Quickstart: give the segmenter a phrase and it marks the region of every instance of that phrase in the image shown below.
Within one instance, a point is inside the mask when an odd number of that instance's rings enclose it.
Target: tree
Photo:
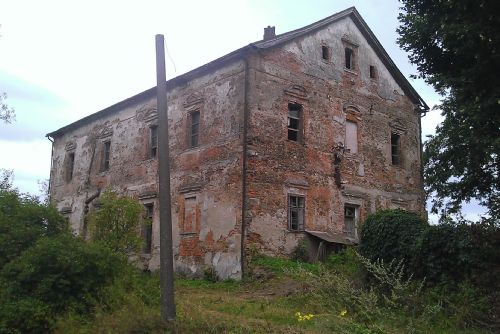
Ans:
[[[400,24],[398,44],[410,54],[410,61],[418,67],[418,76],[434,87],[443,97],[439,107],[445,120],[436,129],[435,135],[429,137],[425,143],[424,161],[425,165],[424,172],[426,191],[434,196],[432,212],[459,213],[462,203],[475,199],[488,208],[490,216],[498,222],[500,218],[500,183],[499,179],[500,127],[500,21],[500,3],[496,0],[402,0],[402,12],[399,17]]]
[[[15,120],[15,112],[13,108],[8,106],[6,102],[4,101],[8,98],[6,93],[0,93],[0,120],[6,123],[13,123],[11,122]]]
[[[96,242],[101,242],[113,251],[125,254],[139,252],[142,240],[138,233],[142,223],[141,217],[144,211],[143,206],[137,201],[132,198],[125,196],[121,196],[111,190],[106,190],[100,199],[100,208],[96,211],[90,213],[88,217],[90,233],[92,240]]]

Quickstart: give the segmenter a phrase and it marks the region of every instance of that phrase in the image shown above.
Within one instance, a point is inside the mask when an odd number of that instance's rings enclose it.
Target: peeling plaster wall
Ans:
[[[169,133],[170,139],[173,238],[176,270],[190,275],[201,276],[205,266],[212,266],[221,278],[239,278],[241,274],[240,261],[242,148],[240,135],[244,92],[244,68],[242,63],[238,62],[169,90],[168,95]],[[146,269],[155,269],[159,267],[159,217],[157,191],[157,159],[150,157],[150,126],[157,125],[156,98],[150,98],[86,125],[55,139],[51,177],[51,199],[68,218],[75,233],[85,234],[84,217],[86,201],[101,190],[109,187],[137,198],[144,204],[154,203],[152,253],[140,255]],[[190,111],[200,111],[200,127],[199,146],[189,148]],[[104,144],[107,140],[111,142],[110,166],[108,171],[103,171]],[[67,180],[68,155],[72,151],[75,155],[73,179]],[[87,210],[92,210],[98,202],[98,197],[88,204]],[[186,200],[192,205],[186,211]]]
[[[424,201],[421,175],[419,114],[355,25],[348,17],[307,36],[295,39],[281,47],[263,51],[251,59],[250,112],[248,165],[248,205],[246,214],[248,226],[248,243],[257,243],[263,251],[271,254],[288,255],[304,234],[288,230],[288,194],[305,196],[305,229],[338,233],[345,232],[344,219],[344,204],[357,206],[358,222],[377,209],[398,207],[424,214]],[[336,183],[335,156],[334,146],[345,143],[346,120],[356,122],[358,131],[358,153],[338,151],[342,161],[337,165],[340,184]],[[288,103],[302,104],[303,142],[287,140]],[[401,135],[402,164],[398,167],[391,163],[391,134],[392,130]],[[354,50],[354,69],[346,70],[344,49],[347,45]],[[330,59],[322,60],[322,46],[329,47]],[[376,79],[370,78],[369,65],[376,67]]]

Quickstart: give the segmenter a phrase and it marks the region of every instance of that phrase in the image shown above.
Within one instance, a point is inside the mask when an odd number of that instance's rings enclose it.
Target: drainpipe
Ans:
[[[50,168],[49,175],[48,194],[48,202],[51,203],[51,193],[52,175],[53,160],[54,144],[54,139],[51,139],[51,138],[47,133],[46,137],[51,143],[51,155]]]
[[[246,254],[245,250],[246,228],[247,195],[247,145],[248,123],[249,113],[248,100],[249,78],[249,65],[248,56],[244,56],[245,73],[244,94],[243,127],[242,150],[242,209],[241,214],[242,218],[241,233],[241,266],[242,280],[245,276],[245,272]]]

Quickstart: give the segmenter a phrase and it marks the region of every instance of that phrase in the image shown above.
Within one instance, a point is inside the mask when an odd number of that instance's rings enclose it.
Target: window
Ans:
[[[326,46],[323,45],[322,48],[322,59],[326,61],[329,61],[330,59],[330,48]]]
[[[346,47],[345,50],[345,68],[348,69],[354,70],[354,54],[353,49]]]
[[[73,177],[74,166],[75,158],[75,153],[73,152],[71,153],[69,153],[67,157],[66,174],[66,178],[67,182],[71,181]]]
[[[295,103],[288,103],[288,140],[300,142],[302,140],[301,136],[302,126],[302,105]]]
[[[154,212],[154,205],[153,203],[149,203],[144,205],[146,211],[144,217],[145,219],[142,230],[142,234],[144,242],[143,247],[143,253],[146,254],[150,254],[152,249],[152,228]]]
[[[350,153],[357,153],[358,151],[358,126],[356,122],[351,121],[347,120],[346,123],[346,131],[345,144],[345,148],[349,150]]]
[[[199,146],[199,137],[200,117],[200,113],[199,111],[195,111],[190,113],[190,126],[189,147],[195,147]]]
[[[371,79],[376,79],[377,75],[377,74],[375,66],[369,66],[369,74]]]
[[[304,216],[305,206],[305,198],[300,196],[293,195],[289,195],[288,200],[288,226],[289,230],[294,231],[304,231],[304,220],[305,214]]]
[[[345,205],[344,212],[344,226],[345,232],[348,236],[353,237],[357,237],[356,229],[357,211],[357,207],[352,205]]]
[[[399,134],[395,133],[391,133],[391,154],[392,164],[395,165],[400,165],[401,163],[401,139]]]
[[[158,128],[156,125],[150,127],[150,153],[149,151],[150,158],[156,158],[157,154],[158,138]]]
[[[111,142],[109,141],[105,141],[104,144],[103,161],[102,170],[105,171],[109,170],[110,164],[110,156]]]
[[[186,197],[184,203],[184,218],[182,226],[182,233],[192,233],[196,232],[197,226],[197,200],[195,196],[190,197]]]

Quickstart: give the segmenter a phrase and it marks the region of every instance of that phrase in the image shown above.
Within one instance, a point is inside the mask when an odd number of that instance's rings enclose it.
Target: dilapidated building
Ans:
[[[424,200],[421,166],[421,113],[429,108],[394,64],[355,8],[350,8],[303,28],[276,36],[273,27],[265,28],[264,39],[246,46],[167,82],[174,251],[176,271],[198,274],[206,267],[212,267],[221,278],[240,278],[242,257],[250,245],[268,254],[288,255],[305,235],[319,248],[325,245],[357,243],[359,224],[366,215],[378,209],[396,207],[424,213]],[[154,87],[48,134],[53,141],[50,187],[51,200],[69,220],[76,234],[85,232],[84,214],[97,203],[102,189],[109,187],[132,196],[142,202],[153,224],[142,231],[147,243],[141,256],[148,269],[159,268],[159,222],[158,205],[156,88]]]

